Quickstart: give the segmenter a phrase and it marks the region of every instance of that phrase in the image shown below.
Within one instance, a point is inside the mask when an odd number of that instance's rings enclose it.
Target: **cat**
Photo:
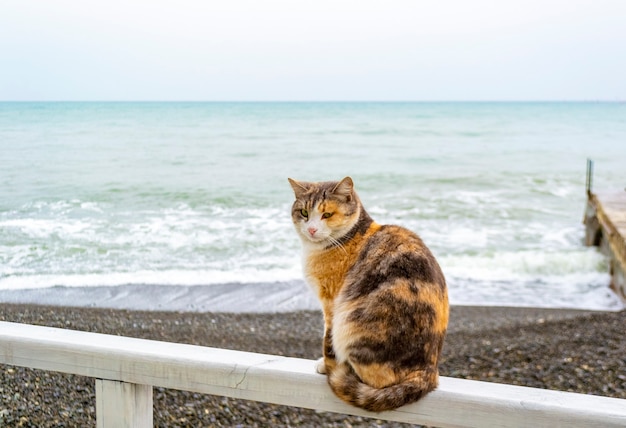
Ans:
[[[376,224],[368,214],[355,191],[353,180],[347,177],[340,181],[304,182],[288,179],[295,194],[292,210],[292,221],[302,242],[304,275],[307,281],[317,293],[322,305],[325,326],[322,350],[323,356],[317,363],[317,371],[326,375],[332,391],[345,402],[370,411],[378,412],[393,409],[418,400],[438,386],[438,364],[448,324],[449,308],[445,278],[434,256],[417,235],[400,226]]]

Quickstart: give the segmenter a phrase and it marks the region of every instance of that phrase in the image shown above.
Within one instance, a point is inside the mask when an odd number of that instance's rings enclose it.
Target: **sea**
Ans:
[[[287,180],[337,180],[350,175],[368,212],[378,223],[403,225],[419,234],[438,259],[447,279],[451,304],[620,310],[624,306],[610,290],[607,259],[595,248],[585,246],[582,220],[586,201],[586,159],[594,159],[593,190],[623,191],[626,186],[626,103],[609,102],[177,102],[1,102],[0,107],[0,302],[42,302],[60,295],[69,305],[74,292],[89,296],[90,290],[107,290],[109,298],[117,290],[130,290],[144,305],[165,308],[179,290],[196,290],[194,300],[205,291],[219,298],[204,305],[203,310],[221,310],[219,296],[231,292],[227,310],[258,312],[280,310],[279,302],[306,295],[304,306],[316,304],[302,277],[299,240],[289,217],[294,195]],[[107,306],[101,294],[94,294],[84,305]],[[126,294],[118,296],[113,305],[123,306]],[[193,301],[185,301],[182,308],[193,308]]]

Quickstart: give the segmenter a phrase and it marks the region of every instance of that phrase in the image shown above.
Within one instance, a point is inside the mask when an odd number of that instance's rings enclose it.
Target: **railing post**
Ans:
[[[96,410],[97,428],[153,428],[153,404],[152,387],[148,385],[141,385],[116,381],[96,379]]]

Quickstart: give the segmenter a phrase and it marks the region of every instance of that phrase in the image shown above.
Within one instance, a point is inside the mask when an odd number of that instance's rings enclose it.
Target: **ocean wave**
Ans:
[[[88,287],[132,285],[158,285],[181,286],[195,286],[234,283],[259,283],[287,282],[302,277],[299,265],[286,269],[258,269],[252,268],[236,271],[212,270],[148,270],[128,272],[93,273],[71,274],[47,274],[11,275],[0,278],[0,290],[12,290],[60,287]]]
[[[479,280],[502,281],[539,281],[546,278],[570,275],[580,277],[579,281],[585,281],[582,275],[608,272],[608,265],[605,257],[593,248],[583,248],[579,250],[571,251],[553,251],[531,250],[511,252],[500,252],[489,254],[478,254],[472,255],[466,254],[442,256],[438,259],[446,274],[460,278],[470,278]]]

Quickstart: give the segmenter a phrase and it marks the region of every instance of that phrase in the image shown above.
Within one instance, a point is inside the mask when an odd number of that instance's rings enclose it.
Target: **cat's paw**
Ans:
[[[325,360],[323,357],[319,359],[316,362],[315,366],[317,373],[325,375],[327,373]]]

